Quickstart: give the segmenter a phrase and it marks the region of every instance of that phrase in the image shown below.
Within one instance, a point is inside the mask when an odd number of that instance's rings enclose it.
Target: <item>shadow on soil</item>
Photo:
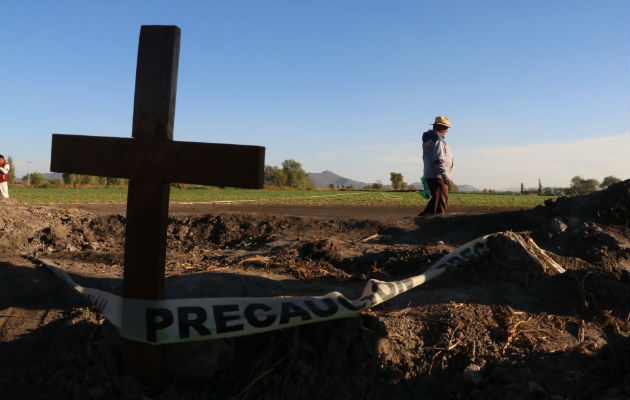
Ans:
[[[464,377],[463,371],[475,360],[468,353],[460,352],[451,357],[440,351],[440,338],[447,332],[448,324],[433,324],[430,329],[419,327],[417,334],[432,362],[427,371],[413,374],[402,364],[383,362],[383,341],[396,340],[378,316],[368,313],[358,317],[245,337],[164,347],[168,378],[162,392],[154,398],[169,399],[312,399],[367,399],[394,398],[398,399],[481,398],[503,393],[502,399],[550,398],[555,395],[573,398],[623,398],[619,382],[624,380],[627,391],[628,378],[623,375],[630,357],[628,339],[615,333],[612,327],[607,332],[608,344],[593,355],[575,351],[560,352],[508,353],[502,358],[485,357],[484,368],[487,372],[476,385]],[[36,311],[55,310],[63,315],[46,324],[43,319],[37,328],[18,338],[0,343],[0,355],[3,367],[0,376],[0,397],[14,399],[55,398],[107,398],[135,399],[144,396],[154,396],[135,379],[118,373],[120,358],[117,330],[88,309],[82,298],[46,270],[0,262],[0,275],[3,279],[0,307],[4,310],[24,308]],[[505,278],[494,282],[501,290],[491,294],[485,303],[498,307],[510,307],[517,311],[534,311],[586,314],[579,304],[585,293],[577,288],[585,276],[567,277],[567,282],[557,281],[560,276],[542,277],[530,273],[530,289],[543,290],[548,294],[560,285],[573,286],[573,290],[558,290],[565,297],[551,298],[544,296],[546,303],[534,300],[540,296],[525,297],[528,291],[525,279],[511,287],[502,286]],[[202,274],[191,291],[207,296],[207,285],[224,282],[226,287],[236,282],[286,294],[286,282],[257,277],[228,274]],[[480,280],[484,277],[480,266],[488,265],[488,260],[480,260],[477,266],[468,264],[434,285],[434,289],[447,290],[464,279],[474,288],[469,272],[476,269]],[[89,287],[109,287],[118,280],[86,277],[73,274],[73,279]],[[602,274],[596,279],[603,281],[590,287],[591,299],[609,300],[594,291],[593,286],[608,287],[613,279]],[[182,291],[184,279],[190,284],[190,277],[172,277],[167,286]],[[628,311],[627,299],[612,305],[613,313]],[[535,369],[563,371],[558,376],[536,373]],[[423,288],[418,288],[419,295],[409,297],[421,304]],[[469,301],[484,304],[482,292]],[[514,274],[507,271],[503,277],[513,281]],[[590,318],[601,318],[594,311]],[[498,292],[505,292],[497,301]]]

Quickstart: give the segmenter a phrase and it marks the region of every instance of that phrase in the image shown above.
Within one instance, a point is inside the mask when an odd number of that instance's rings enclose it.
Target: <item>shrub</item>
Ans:
[[[22,180],[24,184],[29,184],[32,186],[39,186],[43,184],[46,180],[44,176],[40,173],[36,172],[34,172],[23,176]]]

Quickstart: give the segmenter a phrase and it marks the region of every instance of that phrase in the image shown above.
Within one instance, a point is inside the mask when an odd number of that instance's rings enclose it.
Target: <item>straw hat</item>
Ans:
[[[433,125],[440,125],[445,126],[449,128],[453,128],[452,127],[450,124],[450,119],[447,118],[442,116],[439,116],[435,118],[435,123],[434,121]]]

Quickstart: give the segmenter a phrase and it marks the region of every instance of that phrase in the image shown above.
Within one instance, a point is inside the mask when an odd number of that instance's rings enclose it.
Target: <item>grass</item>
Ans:
[[[226,201],[272,204],[309,205],[346,205],[369,206],[411,206],[418,207],[424,205],[428,202],[415,192],[394,192],[315,190],[255,190],[228,188],[223,189],[203,188],[190,188],[186,189],[170,188],[170,202],[198,203],[203,202],[228,202]],[[9,190],[11,197],[18,198],[25,202],[35,204],[84,203],[126,203],[127,188],[35,188],[13,187]],[[499,207],[532,208],[543,203],[550,196],[540,196],[509,194],[453,193],[449,194],[449,205],[454,206],[479,207]]]

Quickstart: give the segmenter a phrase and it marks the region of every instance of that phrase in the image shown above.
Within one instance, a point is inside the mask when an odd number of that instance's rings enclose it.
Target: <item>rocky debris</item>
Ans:
[[[328,239],[321,239],[314,241],[310,241],[306,243],[302,246],[301,251],[302,255],[307,258],[311,258],[317,260],[337,261],[341,260],[341,255],[336,244],[332,240]]]
[[[474,364],[470,364],[464,369],[463,376],[464,380],[471,383],[475,385],[480,385],[482,381],[483,377],[481,370],[481,366]]]

